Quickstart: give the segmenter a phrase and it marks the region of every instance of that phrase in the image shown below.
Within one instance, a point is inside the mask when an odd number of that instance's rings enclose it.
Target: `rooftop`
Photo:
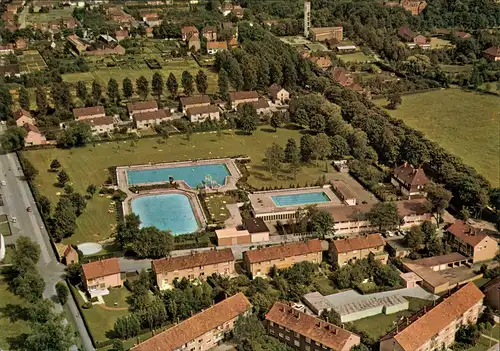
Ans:
[[[23,110],[25,109],[20,108],[14,112],[14,117],[16,121],[22,117],[27,117],[32,118],[32,117],[29,111]]]
[[[231,228],[220,229],[216,230],[215,231],[218,240],[219,239],[226,238],[239,237],[248,236],[251,234],[246,230],[239,230],[235,227],[231,227]]]
[[[173,257],[155,260],[152,261],[153,270],[157,273],[155,274],[164,273],[196,267],[200,266],[211,265],[225,262],[234,261],[234,256],[230,248],[226,248],[226,249],[195,252],[189,255]]]
[[[230,99],[233,102],[240,100],[254,99],[258,99],[259,97],[258,93],[255,91],[238,91],[236,92],[231,92],[229,93]]]
[[[133,103],[129,103],[127,104],[127,108],[129,112],[136,111],[151,109],[157,109],[158,107],[157,102],[154,100],[149,100],[151,101],[146,101]]]
[[[227,42],[225,41],[210,41],[212,42],[207,42],[207,49],[227,49]]]
[[[370,234],[365,236],[361,236],[344,239],[334,240],[332,243],[334,248],[336,252],[340,253],[344,253],[353,251],[377,247],[385,245],[385,241],[380,234]]]
[[[89,124],[92,126],[97,126],[110,125],[114,124],[114,120],[112,116],[103,116],[105,117],[96,118],[82,119],[81,122],[88,124]]]
[[[190,115],[194,115],[208,113],[213,113],[220,112],[219,108],[217,106],[213,105],[209,105],[207,106],[201,106],[191,107],[187,109],[187,114]]]
[[[344,200],[351,199],[355,199],[356,197],[355,193],[352,190],[345,182],[338,180],[334,180],[332,183],[333,187],[339,192],[341,196]]]
[[[275,245],[263,248],[259,248],[252,250],[243,252],[243,255],[247,257],[250,263],[254,263],[273,260],[290,257],[304,255],[317,252],[322,252],[321,240],[317,239],[313,239],[305,242],[297,242]]]
[[[169,110],[164,109],[160,109],[156,111],[143,112],[139,113],[138,113],[134,115],[134,120],[139,121],[163,119],[171,116],[171,114]]]
[[[83,117],[101,114],[105,114],[105,111],[103,106],[95,106],[91,107],[77,108],[73,109],[73,114],[76,119]]]
[[[115,257],[111,258],[87,263],[82,265],[82,269],[84,276],[87,280],[106,276],[120,273],[120,267],[118,259]]]
[[[422,266],[431,267],[439,265],[447,264],[459,261],[467,260],[467,257],[466,257],[461,254],[457,252],[453,252],[453,253],[443,255],[424,258],[411,261],[411,263],[420,265]]]
[[[182,106],[186,106],[200,104],[210,104],[210,99],[208,95],[198,95],[194,96],[180,97],[180,101],[182,105]]]
[[[323,34],[331,33],[333,31],[343,30],[342,29],[341,25],[336,27],[324,27],[310,28],[310,31],[314,34],[316,35]]]
[[[426,185],[429,181],[422,168],[415,168],[411,165],[405,162],[405,163],[395,169],[393,175],[406,186],[411,186]]]
[[[245,218],[247,219],[243,219],[243,226],[247,229],[249,233],[260,233],[269,232],[269,229],[265,223],[261,218]]]
[[[456,220],[452,225],[447,228],[447,232],[453,235],[462,241],[474,247],[478,245],[484,239],[488,237],[487,233],[482,229],[473,227],[467,223],[461,220]]]

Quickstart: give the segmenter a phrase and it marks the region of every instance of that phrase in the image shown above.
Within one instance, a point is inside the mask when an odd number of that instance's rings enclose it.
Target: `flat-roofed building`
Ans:
[[[243,226],[251,235],[251,239],[252,243],[264,242],[269,241],[269,236],[270,232],[268,227],[265,223],[261,218],[247,218],[243,220]]]
[[[261,248],[243,252],[243,262],[247,271],[253,278],[267,275],[272,267],[275,266],[279,269],[287,268],[296,263],[308,261],[309,262],[319,264],[322,262],[322,247],[321,240],[313,239],[308,241],[288,243]]]
[[[176,279],[188,278],[186,279],[204,279],[214,273],[222,275],[233,275],[235,271],[234,267],[235,259],[231,249],[226,247],[226,249],[195,252],[189,255],[165,258],[152,261],[152,269],[156,277],[157,284],[160,290],[169,289],[173,287],[173,281]]]
[[[330,39],[337,39],[338,41],[342,41],[343,39],[343,27],[338,26],[340,27],[327,27],[311,28],[310,30],[313,42],[314,41],[324,41]]]
[[[246,230],[239,230],[235,227],[230,227],[232,228],[228,228],[215,230],[217,241],[217,246],[227,246],[244,244],[248,244],[252,242],[250,233]]]
[[[73,109],[73,114],[76,120],[90,119],[94,119],[98,118],[105,117],[105,111],[103,106],[95,106],[91,107],[77,108]]]
[[[219,108],[215,105],[207,105],[204,106],[191,107],[187,109],[186,114],[191,122],[202,122],[206,120],[220,120],[220,112]]]
[[[184,113],[186,113],[188,109],[196,107],[207,106],[211,105],[210,104],[210,97],[207,95],[198,95],[194,96],[190,96],[182,97],[180,99],[180,107],[179,109]]]
[[[356,196],[354,192],[347,184],[342,181],[338,180],[336,180],[332,182],[333,189],[334,188],[335,189],[338,196],[346,205],[353,206],[357,204],[357,201]]]
[[[131,120],[133,116],[138,113],[152,112],[158,110],[158,105],[156,101],[154,100],[149,100],[151,101],[146,101],[133,103],[129,103],[128,102],[127,107]]]
[[[185,320],[131,348],[131,351],[182,351],[186,350],[206,351],[214,347],[225,339],[233,329],[238,318],[250,312],[252,306],[244,294],[240,292]]]
[[[325,350],[344,351],[349,351],[355,346],[359,345],[361,341],[359,336],[344,329],[313,316],[297,310],[281,302],[276,302],[266,315],[266,325],[268,333],[282,342],[296,349],[304,351],[321,351]]]
[[[384,250],[385,241],[380,234],[368,234],[370,235],[335,240],[330,243],[330,254],[333,263],[336,263],[341,266],[346,264],[350,261],[367,258],[371,255],[385,264],[387,263],[388,255]]]
[[[468,283],[450,296],[446,298],[434,307],[429,307],[423,315],[416,314],[406,321],[406,320],[391,333],[382,338],[379,349],[381,351],[421,351],[447,349],[455,340],[455,334],[460,326],[470,324],[475,324],[482,309],[484,294],[472,283]]]
[[[448,244],[455,250],[462,254],[472,258],[474,263],[494,259],[498,252],[498,245],[497,241],[488,235],[486,230],[476,228],[461,220],[457,220],[452,225],[448,227],[445,233],[445,237]]]

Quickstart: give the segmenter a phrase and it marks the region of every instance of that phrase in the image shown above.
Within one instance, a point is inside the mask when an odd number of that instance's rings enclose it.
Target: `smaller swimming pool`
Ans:
[[[290,194],[271,196],[272,199],[276,206],[281,207],[291,206],[306,205],[318,203],[322,203],[331,201],[331,200],[326,193],[321,191],[322,192],[312,192],[306,193]]]

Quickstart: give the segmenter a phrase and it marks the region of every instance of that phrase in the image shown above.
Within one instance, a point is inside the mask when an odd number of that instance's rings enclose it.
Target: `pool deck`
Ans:
[[[323,187],[315,187],[291,189],[256,192],[248,195],[255,213],[257,214],[262,213],[275,213],[295,211],[299,208],[303,208],[310,205],[314,205],[320,208],[328,208],[336,206],[341,206],[342,204],[341,200],[335,195],[329,186]],[[316,193],[319,192],[324,192],[329,197],[331,201],[311,204],[307,204],[287,206],[277,206],[272,199],[273,196],[303,194],[312,193]]]
[[[225,164],[231,176],[226,176],[225,180],[225,184],[217,188],[218,189],[207,187],[206,192],[223,192],[237,189],[236,183],[242,175],[235,163],[233,159],[227,158],[223,158],[221,159],[217,159],[188,161],[151,164],[147,164],[126,166],[116,167],[118,187],[123,191],[128,192],[128,187],[139,186],[148,186],[168,183],[168,180],[160,182],[155,182],[135,184],[129,184],[127,171],[132,170],[142,170],[159,169],[181,167],[194,167],[202,165]],[[175,182],[179,184],[181,188],[188,190],[188,189],[195,190],[182,180],[176,180]]]

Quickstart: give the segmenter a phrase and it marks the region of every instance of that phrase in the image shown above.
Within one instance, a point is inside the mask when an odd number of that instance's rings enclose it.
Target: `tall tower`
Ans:
[[[311,21],[310,17],[311,11],[311,5],[310,0],[306,0],[304,4],[304,35],[307,39],[308,38],[311,25]]]

